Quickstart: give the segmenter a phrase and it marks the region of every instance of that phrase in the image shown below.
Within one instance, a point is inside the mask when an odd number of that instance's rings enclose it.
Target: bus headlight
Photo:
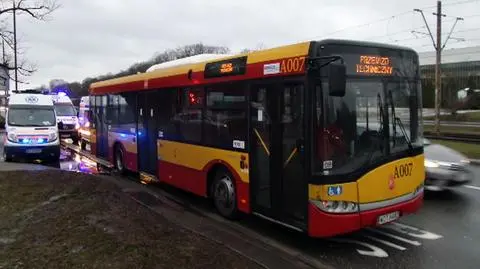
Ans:
[[[351,213],[358,212],[358,204],[354,202],[346,201],[325,201],[311,200],[311,202],[321,210],[326,212],[333,213]]]
[[[80,128],[80,124],[77,122],[75,125],[75,129],[78,130]]]
[[[90,126],[90,122],[88,121],[87,120],[84,126],[84,127],[89,128]]]

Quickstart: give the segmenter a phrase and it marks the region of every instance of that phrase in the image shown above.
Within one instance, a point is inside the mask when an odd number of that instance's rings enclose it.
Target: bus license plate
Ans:
[[[400,216],[400,212],[398,211],[394,211],[396,212],[393,212],[379,216],[377,220],[377,224],[382,225],[393,221],[399,218]]]
[[[27,148],[26,153],[33,154],[40,153],[43,151],[40,149],[28,149]]]

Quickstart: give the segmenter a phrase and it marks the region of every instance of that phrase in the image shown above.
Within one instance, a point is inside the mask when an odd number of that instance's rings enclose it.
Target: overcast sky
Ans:
[[[418,39],[409,31],[426,32],[421,15],[413,12],[412,8],[423,8],[433,32],[435,17],[431,14],[437,1],[427,0],[380,1],[376,0],[245,0],[238,1],[207,0],[58,0],[61,6],[47,22],[37,22],[23,14],[18,20],[19,43],[26,51],[25,57],[37,66],[38,72],[26,79],[30,84],[20,88],[29,88],[47,84],[50,79],[64,79],[68,81],[80,81],[89,76],[95,76],[124,69],[135,62],[148,59],[157,52],[197,42],[212,45],[228,46],[233,52],[259,46],[271,47],[311,39],[320,39],[329,37],[380,41],[410,46],[420,51],[432,50],[430,38],[417,33]],[[480,45],[480,1],[445,0],[443,12],[452,17],[444,17],[444,39],[455,20],[454,16],[465,16],[465,21],[459,23],[453,36],[465,38],[466,42],[450,40],[448,48]]]

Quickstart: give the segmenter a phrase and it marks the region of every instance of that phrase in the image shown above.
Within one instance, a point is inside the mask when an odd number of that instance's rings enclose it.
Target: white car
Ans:
[[[426,171],[425,189],[427,190],[438,191],[448,189],[466,184],[473,180],[473,174],[470,169],[470,163],[468,158],[462,154],[448,147],[438,144],[434,144],[424,138],[425,167]]]

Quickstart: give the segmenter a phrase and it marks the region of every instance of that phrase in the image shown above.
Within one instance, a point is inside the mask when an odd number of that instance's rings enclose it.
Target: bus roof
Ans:
[[[196,55],[189,57],[178,59],[154,65],[147,69],[146,72],[149,72],[161,69],[166,69],[172,67],[177,67],[179,66],[191,64],[204,62],[214,60],[218,60],[222,58],[225,58],[234,56],[235,55],[219,54],[198,54],[200,55]]]
[[[342,39],[327,39],[314,42],[318,45],[341,45],[356,46],[369,47],[380,48],[396,50],[401,50],[408,51],[412,52],[416,54],[417,52],[413,50],[414,49],[408,47],[390,44],[366,41],[348,40]]]
[[[269,49],[251,52],[246,54],[231,55],[211,54],[195,56],[163,63],[150,67],[147,72],[98,82],[91,84],[89,91],[91,95],[99,95],[103,94],[164,88],[173,87],[186,87],[205,84],[248,79],[263,78],[273,76],[299,75],[305,73],[305,58],[309,54],[311,45],[318,46],[330,44],[335,45],[345,45],[383,48],[397,50],[405,50],[415,52],[410,48],[379,43],[349,40],[328,39],[319,41],[311,41]],[[205,69],[212,67],[212,63],[219,62],[218,70],[223,63],[231,64],[235,61],[242,61],[241,58],[246,56],[246,61],[243,67],[246,70],[241,74],[225,76],[217,74],[214,77],[206,78]]]
[[[246,54],[228,55],[224,55],[214,60],[209,60],[203,59],[197,62],[187,63],[178,65],[165,63],[162,68],[151,68],[152,71],[93,83],[90,86],[90,94],[94,95],[119,92],[144,90],[178,86],[192,86],[200,84],[236,80],[274,76],[280,74],[280,61],[297,57],[307,57],[311,42],[305,42],[296,44],[258,51],[254,51]],[[209,63],[221,60],[237,59],[246,56],[246,72],[241,75],[204,79],[204,73],[205,67]],[[265,75],[265,68],[269,68],[269,64],[274,64],[273,69],[278,68],[277,72],[269,73]],[[288,72],[292,75],[304,73],[304,69],[299,69],[295,72]],[[191,76],[189,79],[188,74],[191,69]]]

